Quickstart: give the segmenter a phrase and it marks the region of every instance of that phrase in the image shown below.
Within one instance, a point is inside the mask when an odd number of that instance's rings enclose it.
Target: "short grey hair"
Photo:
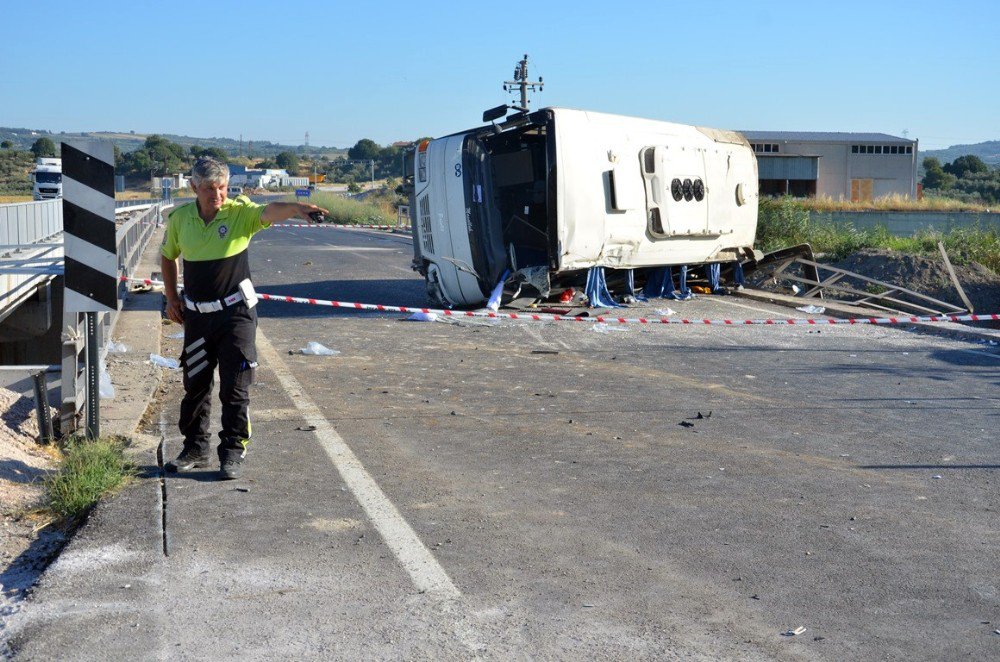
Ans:
[[[201,157],[196,162],[192,169],[191,180],[197,187],[204,182],[219,183],[226,183],[229,179],[229,169],[226,164],[216,159],[209,157]]]

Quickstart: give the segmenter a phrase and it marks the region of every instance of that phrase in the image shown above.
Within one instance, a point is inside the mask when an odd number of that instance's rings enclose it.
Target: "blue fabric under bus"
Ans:
[[[618,308],[623,306],[615,301],[608,290],[606,279],[603,267],[592,267],[588,271],[585,293],[588,299],[589,307],[594,308],[606,307],[609,308]]]
[[[711,292],[715,293],[722,289],[720,283],[721,263],[713,263],[708,265],[707,264],[706,273]]]
[[[721,263],[709,264],[706,272],[710,287],[713,294],[722,290],[721,281]],[[732,275],[734,284],[741,287],[745,286],[745,277],[742,265],[738,260],[733,263],[733,273]]]
[[[745,278],[744,271],[742,265],[739,261],[734,262],[734,267],[733,278],[735,283],[739,286],[745,286]]]
[[[634,278],[634,269],[628,269],[626,275],[624,301],[634,303],[636,296]]]
[[[668,266],[651,268],[648,272],[646,284],[643,290],[642,299],[661,298],[681,300],[693,299],[693,295],[687,285],[687,276],[688,266],[679,266],[679,288],[675,291],[673,280],[672,268]]]

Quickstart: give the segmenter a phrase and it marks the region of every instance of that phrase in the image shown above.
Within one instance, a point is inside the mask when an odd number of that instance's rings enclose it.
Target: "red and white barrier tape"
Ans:
[[[503,319],[527,321],[586,322],[613,324],[633,324],[718,325],[722,326],[775,325],[821,326],[826,325],[894,325],[921,322],[965,322],[1000,321],[1000,313],[941,316],[902,316],[881,318],[813,319],[781,318],[752,320],[660,318],[593,316],[565,316],[553,314],[527,313],[507,313],[488,311],[464,311],[369,304],[267,294],[258,292],[258,296],[261,300],[324,306],[342,309],[381,312],[416,313],[434,314],[454,318],[469,317]],[[149,285],[163,285],[163,282],[147,279],[121,278],[130,282],[137,282]]]
[[[918,322],[951,322],[1000,320],[1000,314],[949,316],[916,316],[881,318],[819,319],[798,319],[794,318],[751,320],[723,320],[668,318],[634,318],[602,316],[568,316],[533,313],[505,313],[489,311],[459,311],[334,301],[257,293],[264,300],[325,306],[347,309],[386,312],[417,313],[429,313],[449,317],[478,317],[514,320],[592,322],[616,324],[670,324],[693,325],[800,325],[879,324],[888,325]]]

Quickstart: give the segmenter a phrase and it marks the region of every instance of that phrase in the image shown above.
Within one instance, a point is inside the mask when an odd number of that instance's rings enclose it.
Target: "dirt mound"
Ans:
[[[953,284],[943,260],[940,256],[912,255],[882,250],[865,250],[853,254],[831,266],[855,272],[868,277],[900,286],[960,307],[965,307]],[[977,313],[1000,313],[1000,276],[981,264],[971,263],[967,265],[953,265],[958,279]]]
[[[43,492],[41,480],[55,463],[37,443],[38,429],[34,403],[31,399],[0,387],[0,516],[8,515],[20,509],[34,506],[40,499]]]

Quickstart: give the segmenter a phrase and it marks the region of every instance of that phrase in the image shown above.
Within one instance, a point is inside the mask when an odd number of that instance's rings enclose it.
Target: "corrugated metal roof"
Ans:
[[[815,142],[834,142],[845,143],[858,142],[912,144],[916,141],[881,133],[822,132],[796,131],[749,131],[740,131],[750,142],[766,141]]]

